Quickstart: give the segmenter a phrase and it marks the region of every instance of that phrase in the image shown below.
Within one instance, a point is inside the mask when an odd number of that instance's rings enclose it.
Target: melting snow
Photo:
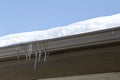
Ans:
[[[41,31],[27,32],[15,34],[8,35],[6,36],[0,37],[0,47],[3,47],[15,44],[21,43],[25,43],[27,42],[40,40],[49,39],[60,37],[73,35],[77,34],[90,32],[98,30],[106,29],[115,27],[119,27],[120,25],[120,14],[114,14],[116,15],[101,17],[95,18],[83,21],[82,21],[65,26],[59,27],[58,27],[46,30]]]

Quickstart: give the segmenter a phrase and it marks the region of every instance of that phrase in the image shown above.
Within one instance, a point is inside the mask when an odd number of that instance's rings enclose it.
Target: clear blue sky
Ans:
[[[2,36],[15,33],[30,31],[42,30],[47,29],[54,27],[62,26],[70,24],[76,22],[92,18],[102,16],[112,15],[113,14],[120,13],[120,0],[0,0],[0,36]]]

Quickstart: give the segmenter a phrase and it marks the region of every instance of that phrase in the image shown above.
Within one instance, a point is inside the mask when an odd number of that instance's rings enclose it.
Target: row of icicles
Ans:
[[[43,41],[41,42],[37,42],[36,47],[37,45],[36,50],[34,54],[33,53],[33,42],[30,42],[27,46],[27,48],[25,48],[26,50],[25,54],[26,58],[26,60],[31,60],[31,58],[32,54],[35,55],[34,66],[34,70],[35,70],[37,66],[37,62],[41,62],[40,61],[43,56],[43,59],[44,63],[49,55],[48,49],[48,45],[47,41]],[[16,47],[16,51],[18,60],[19,60],[21,55],[21,49],[22,51],[21,47],[23,47],[19,44],[17,44]]]

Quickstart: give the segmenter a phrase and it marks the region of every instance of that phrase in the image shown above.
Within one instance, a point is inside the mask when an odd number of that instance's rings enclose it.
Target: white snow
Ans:
[[[116,27],[120,27],[120,14],[114,14],[116,15],[101,17],[95,18],[83,21],[82,21],[65,26],[59,27],[58,27],[46,30],[40,31],[26,32],[22,33],[12,34],[6,36],[0,37],[0,47],[3,47],[16,44],[29,42],[32,41],[42,40],[46,39],[50,39],[60,37],[73,35],[77,34],[90,32],[98,30],[106,29]]]

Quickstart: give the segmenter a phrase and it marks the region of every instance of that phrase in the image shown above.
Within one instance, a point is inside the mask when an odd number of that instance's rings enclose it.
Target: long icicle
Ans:
[[[44,63],[46,61],[47,57],[47,48],[46,41],[43,42],[44,46],[44,53],[45,51],[44,56]]]
[[[32,42],[31,42],[28,47],[29,48],[28,51],[28,55],[29,61],[31,59],[32,49]]]

